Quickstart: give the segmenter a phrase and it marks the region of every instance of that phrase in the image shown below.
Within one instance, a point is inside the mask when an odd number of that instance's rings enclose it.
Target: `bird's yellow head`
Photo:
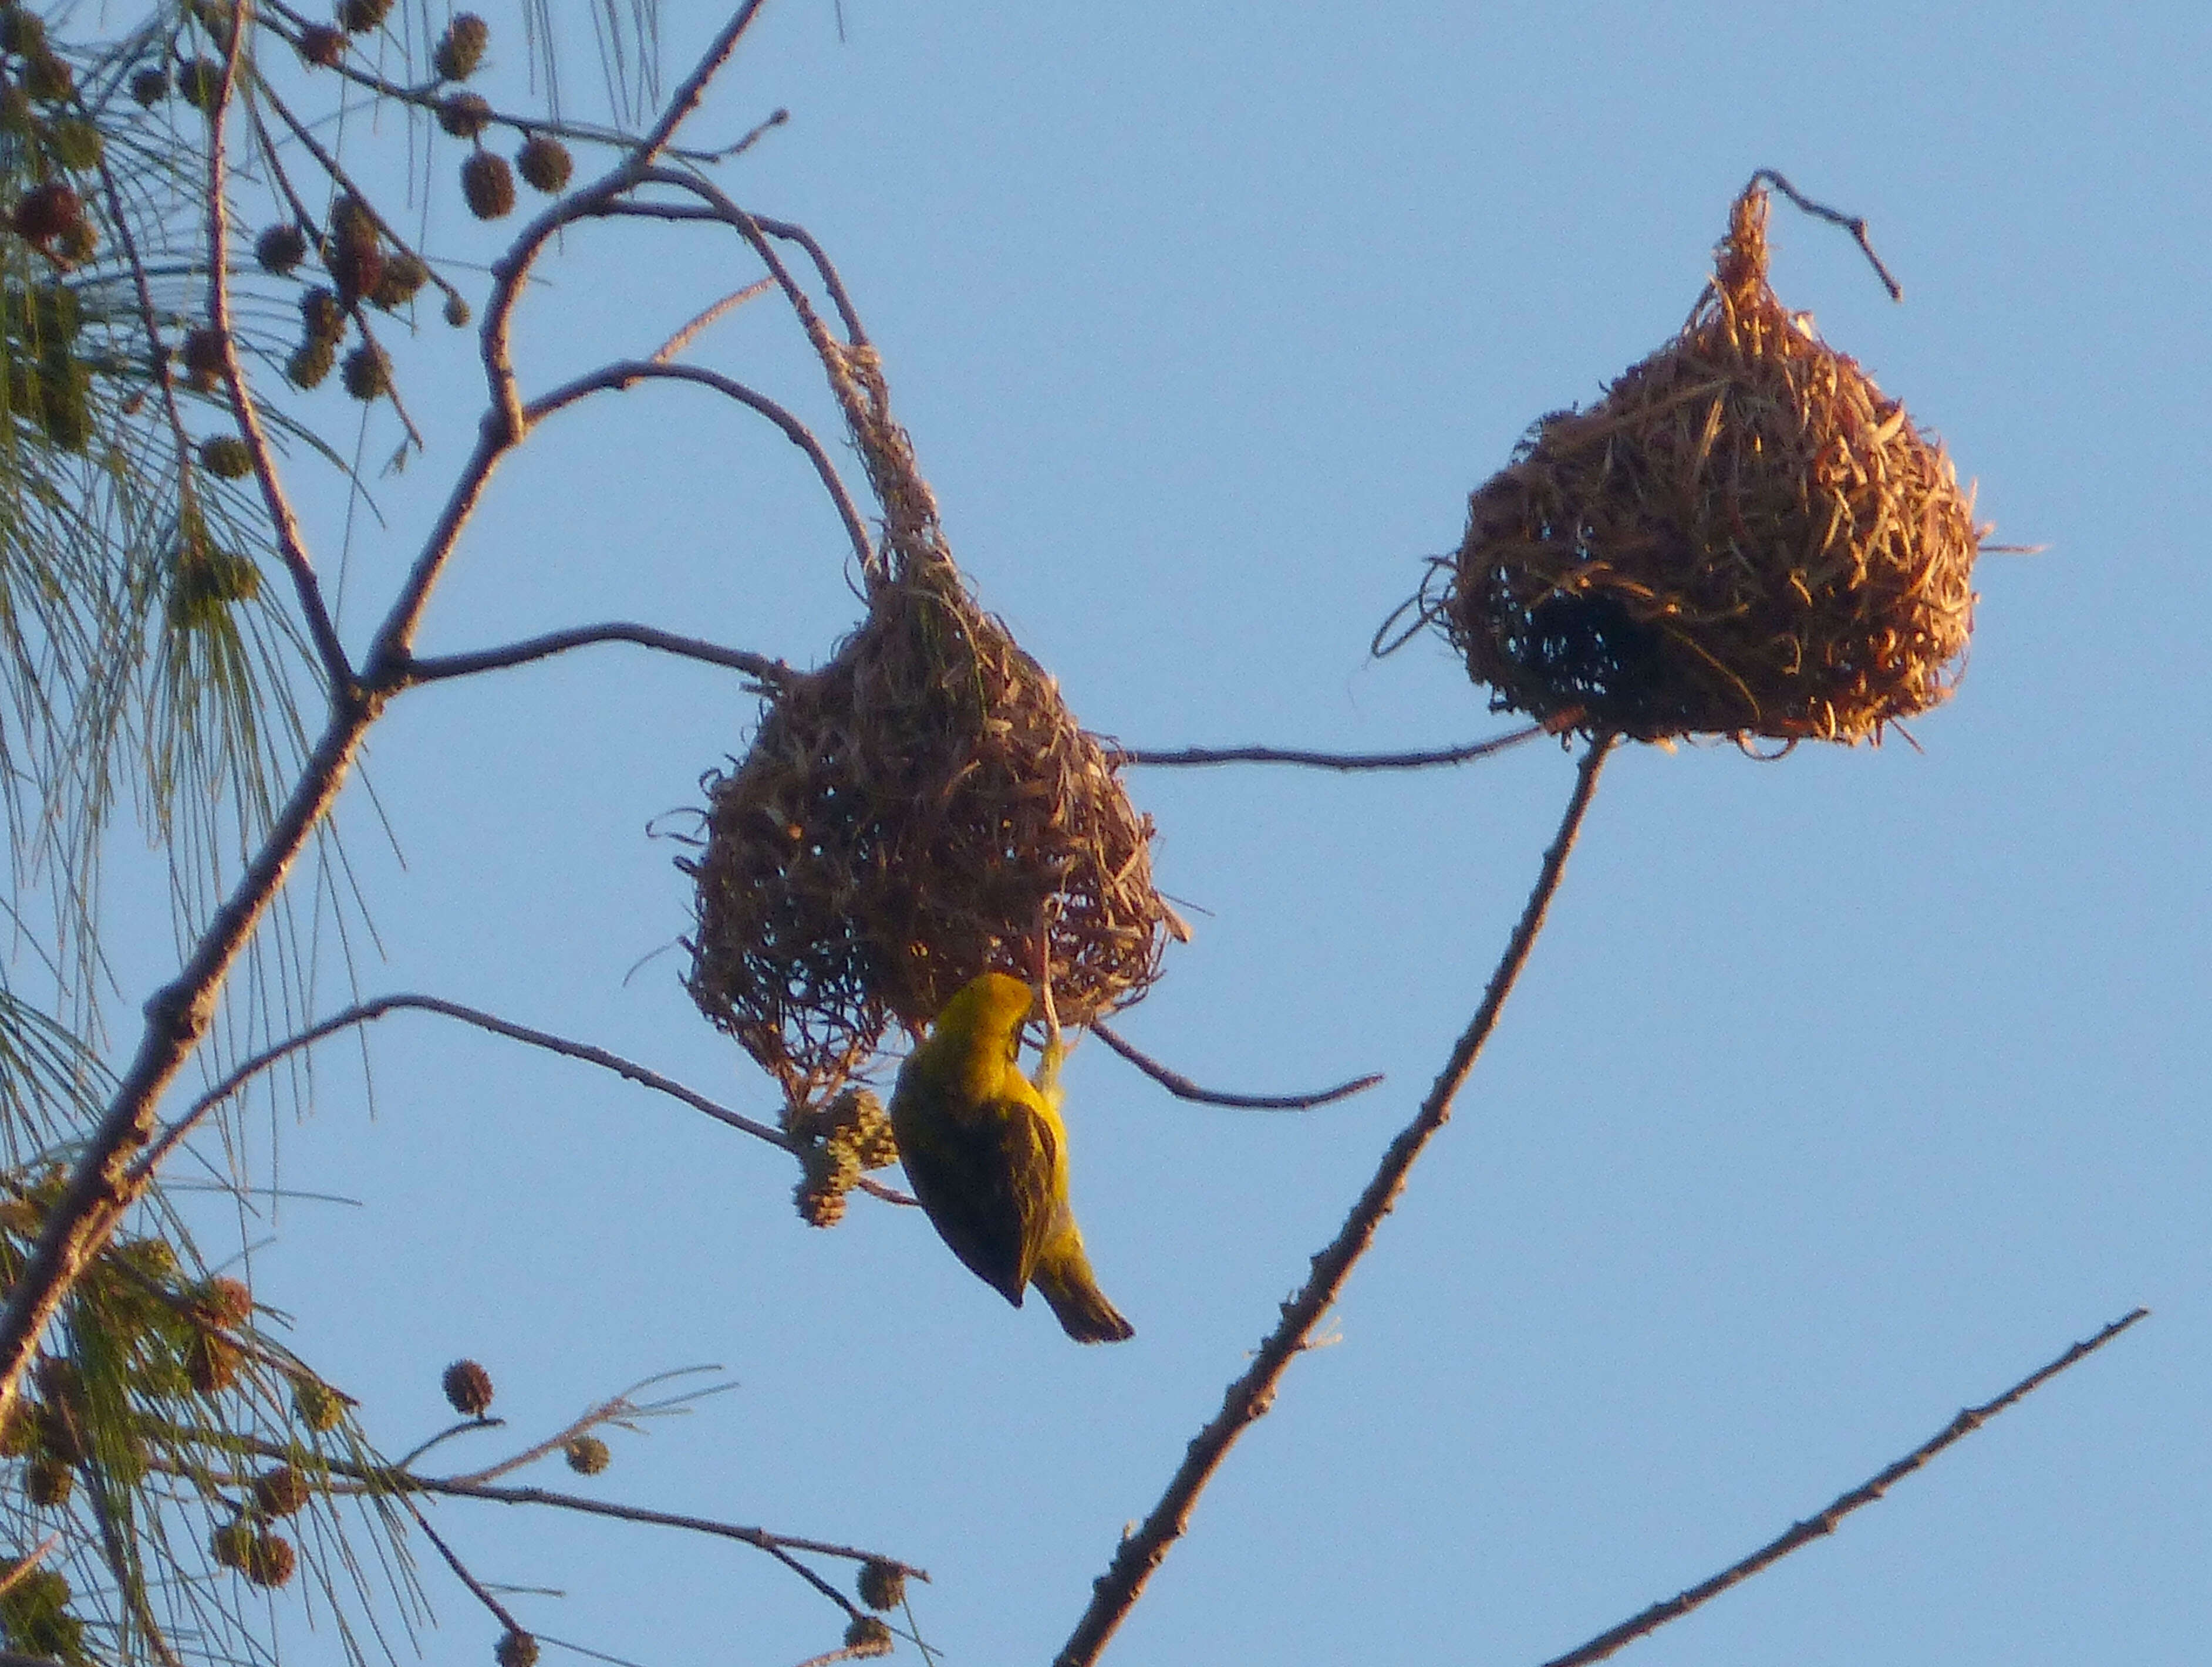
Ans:
[[[1001,973],[985,973],[967,984],[949,1000],[936,1019],[932,1034],[968,1036],[1012,1036],[1026,1020],[1035,1003],[1035,993],[1026,983]]]

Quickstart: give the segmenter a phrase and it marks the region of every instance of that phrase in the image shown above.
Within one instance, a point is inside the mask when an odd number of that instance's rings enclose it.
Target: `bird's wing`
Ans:
[[[1028,1097],[1013,1091],[981,1100],[950,1114],[911,1120],[900,1132],[902,1157],[909,1179],[942,1239],[966,1266],[1019,1307],[1051,1221],[1053,1175],[1060,1149],[1054,1130]]]

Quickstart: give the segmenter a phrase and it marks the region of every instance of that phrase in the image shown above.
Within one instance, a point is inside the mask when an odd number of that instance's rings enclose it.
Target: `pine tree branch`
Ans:
[[[262,98],[276,114],[329,179],[360,206],[383,239],[396,250],[418,261],[430,282],[453,300],[465,300],[458,288],[442,276],[377,208],[371,194],[359,187],[337,155],[319,141],[310,124],[299,118],[280,94],[264,84],[259,88]],[[318,221],[290,190],[288,179],[284,185],[285,193],[305,227],[313,229]],[[257,127],[274,168],[276,152],[256,114]]]
[[[1195,1435],[1162,1497],[1139,1528],[1123,1538],[1075,1629],[1055,1658],[1055,1667],[1090,1667],[1130,1611],[1175,1543],[1186,1532],[1194,1503],[1243,1434],[1271,1409],[1280,1379],[1310,1340],[1393,1207],[1417,1158],[1443,1125],[1528,961],[1594,794],[1613,738],[1602,737],[1592,741],[1580,764],[1574,791],[1528,901],[1474,1015],[1416,1117],[1394,1140],[1338,1235],[1313,1258],[1311,1275],[1298,1293],[1283,1305],[1281,1320],[1225,1394],[1222,1410]]]
[[[205,929],[179,976],[149,999],[140,1046],[93,1132],[0,1314],[0,1416],[10,1404],[42,1336],[65,1295],[125,1212],[144,1191],[149,1176],[132,1172],[132,1159],[155,1137],[157,1103],[210,1025],[223,981],[317,827],[330,813],[360,746],[382,705],[381,695],[335,693],[332,714],[258,852]]]
[[[374,639],[361,677],[334,680],[326,724],[256,852],[196,943],[178,977],[148,1001],[143,1038],[98,1124],[85,1139],[70,1176],[12,1287],[0,1319],[0,1418],[8,1414],[40,1343],[70,1288],[150,1181],[152,1171],[133,1161],[156,1137],[158,1103],[210,1028],[226,979],[317,828],[330,814],[367,733],[400,686],[422,611],[493,472],[527,431],[515,385],[510,344],[513,310],[530,268],[558,228],[647,176],[658,150],[696,104],[758,10],[758,0],[748,0],[723,29],[668,106],[643,147],[592,186],[540,214],[495,267],[495,293],[483,330],[483,352],[492,402],[476,447]],[[220,232],[226,220],[218,169],[209,210],[211,233]],[[234,27],[223,95],[235,80],[240,30]],[[219,237],[210,250],[219,267],[227,253]],[[244,385],[233,375],[234,397],[245,399]]]

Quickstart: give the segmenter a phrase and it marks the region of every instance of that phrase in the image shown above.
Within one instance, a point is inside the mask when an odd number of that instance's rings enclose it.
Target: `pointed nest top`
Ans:
[[[1534,424],[1510,464],[1473,494],[1462,548],[1431,568],[1419,604],[1492,691],[1492,709],[1522,711],[1557,726],[1653,740],[1698,733],[1856,743],[1947,698],[1961,669],[1972,621],[1972,570],[1984,530],[1942,446],[1858,367],[1783,306],[1768,282],[1768,194],[1761,173],[1734,203],[1714,277],[1677,338],[1624,373],[1589,410],[1554,413]],[[1807,204],[1860,233],[1863,225]]]
[[[972,597],[938,533],[934,503],[881,403],[880,381],[865,360],[855,368],[877,413],[872,433],[855,422],[888,512],[887,559],[869,574],[868,615],[823,667],[776,692],[744,760],[707,779],[707,840],[696,862],[696,917],[689,987],[700,1009],[782,1082],[792,1106],[818,1104],[871,1062],[893,1021],[918,1031],[963,985],[988,969],[1034,979],[1042,930],[1059,1015],[1076,1025],[1134,1002],[1158,976],[1170,912],[1151,883],[1151,820],[1134,810],[1104,749],[1077,724],[1053,679]]]

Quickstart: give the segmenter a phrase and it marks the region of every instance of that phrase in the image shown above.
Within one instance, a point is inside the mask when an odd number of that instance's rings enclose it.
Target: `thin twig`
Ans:
[[[1506,735],[1449,749],[1397,753],[1341,754],[1255,745],[1239,747],[1168,749],[1127,748],[1115,743],[1107,749],[1109,763],[1144,767],[1198,767],[1238,763],[1273,763],[1347,772],[1422,768],[1455,765],[1487,758],[1544,735],[1542,724],[1533,724]]]
[[[787,108],[778,107],[731,145],[712,151],[686,150],[672,147],[667,154],[678,159],[707,164],[726,162],[746,153],[770,132],[790,121],[790,112]]]
[[[176,394],[175,378],[169,355],[162,342],[159,312],[152,291],[149,270],[138,249],[112,167],[104,149],[98,167],[111,221],[131,276],[141,322],[146,335],[150,373],[160,391],[177,450],[179,498],[189,502],[191,495],[191,442]]]
[[[755,215],[752,219],[760,230],[775,238],[796,244],[807,253],[839,315],[850,346],[866,347],[871,342],[839,272],[819,242],[803,226],[768,216]]]
[[[249,389],[232,329],[226,136],[245,37],[245,0],[236,0],[216,100],[208,113],[210,136],[206,217],[209,262],[209,328],[220,342],[222,372],[234,419],[247,447],[278,549],[291,575],[303,616],[331,688],[343,689],[351,682],[353,671],[331,620],[300,524],[280,476],[258,403]]]
[[[640,162],[651,162],[670,142],[678,127],[695,112],[710,82],[729,58],[759,8],[763,0],[744,0],[665,106],[663,112],[636,149],[635,157]]]
[[[409,1470],[426,1455],[448,1440],[472,1432],[499,1429],[506,1427],[504,1419],[480,1415],[464,1419],[427,1438],[392,1463],[396,1470]]]
[[[417,452],[427,452],[427,441],[408,410],[398,391],[398,379],[388,377],[381,396],[392,408]],[[371,322],[368,309],[361,300],[351,303],[350,310],[354,323],[368,348],[386,362],[390,363],[390,355],[382,346]],[[404,444],[399,452],[403,457],[405,450]]]
[[[715,203],[729,200],[717,193],[702,203],[672,203],[667,201],[626,199],[607,204],[598,211],[603,216],[651,219],[665,222],[712,222],[742,230],[741,216],[749,219],[757,229],[769,236],[795,243],[808,253],[838,313],[850,345],[867,346],[869,339],[840,275],[817,239],[801,226],[738,209],[732,213]],[[693,188],[704,184],[689,175],[662,170],[650,182]]]
[[[1055,1659],[1055,1667],[1090,1667],[1134,1604],[1174,1543],[1185,1533],[1197,1499],[1241,1435],[1271,1409],[1279,1383],[1292,1361],[1303,1351],[1394,1204],[1422,1149],[1450,1117],[1453,1105],[1529,956],[1594,794],[1613,737],[1593,739],[1578,767],[1575,789],[1532,892],[1477,1009],[1415,1118],[1395,1138],[1338,1235],[1312,1260],[1312,1271],[1303,1288],[1282,1306],[1282,1320],[1260,1347],[1248,1369],[1228,1388],[1221,1410],[1194,1438],[1168,1487],[1143,1524],[1122,1540],[1069,1640]]]
[[[159,1667],[183,1667],[179,1659],[154,1612],[142,1567],[134,1566],[132,1553],[137,1549],[134,1542],[126,1541],[106,1479],[95,1466],[86,1470],[87,1491],[100,1534],[103,1555],[130,1616],[141,1632],[148,1652]]]
[[[1089,1027],[1108,1047],[1134,1065],[1176,1096],[1185,1100],[1243,1109],[1289,1110],[1310,1109],[1349,1097],[1382,1082],[1382,1073],[1368,1074],[1322,1091],[1297,1094],[1250,1094],[1208,1090],[1142,1052],[1101,1021],[1094,1021]]]
[[[1903,290],[1871,245],[1865,218],[1850,215],[1804,197],[1784,175],[1771,168],[1761,168],[1753,173],[1747,191],[1765,180],[1783,193],[1801,210],[1850,231],[1895,302],[1903,300]]]
[[[568,1443],[603,1423],[621,1421],[636,1410],[624,1399],[618,1397],[590,1409],[564,1428],[501,1461],[454,1480],[478,1482],[491,1481],[535,1463],[567,1446]]]
[[[640,183],[661,185],[691,193],[747,241],[781,288],[830,376],[833,391],[855,433],[865,433],[870,418],[859,390],[850,381],[848,351],[869,346],[857,312],[835,270],[817,242],[801,228],[779,221],[767,221],[744,209],[711,182],[665,167],[643,170]],[[847,335],[847,342],[838,343],[803,287],[799,285],[770,242],[771,237],[795,242],[808,252],[824,283]]]
[[[527,1630],[492,1594],[478,1582],[442,1537],[432,1528],[424,1513],[411,1500],[404,1501],[416,1523],[462,1583],[511,1634],[527,1634]]]
[[[765,1550],[779,1549],[822,1555],[854,1562],[878,1561],[927,1583],[932,1577],[921,1568],[857,1547],[772,1532],[766,1530],[532,1487],[511,1487],[436,1477],[386,1478],[386,1483],[440,1494],[515,1505],[532,1505],[568,1510],[635,1523],[674,1528],[732,1540]]]
[[[1705,1581],[1645,1610],[1572,1651],[1546,1664],[1546,1667],[1585,1667],[1698,1607],[1814,1540],[1833,1532],[1843,1517],[1881,1498],[1890,1488],[1946,1449],[2145,1318],[2150,1311],[2139,1306],[2086,1341],[2081,1341],[1987,1403],[1960,1411],[1936,1436],[1833,1501],[1814,1517],[1798,1523],[1753,1554]]]
[[[692,343],[702,331],[735,309],[775,288],[773,280],[763,278],[730,294],[700,312],[668,338],[652,356],[653,362],[662,364],[672,362]]]
[[[667,1095],[722,1123],[796,1155],[799,1147],[779,1128],[736,1112],[641,1064],[604,1049],[523,1025],[458,1003],[418,993],[401,992],[377,997],[342,1010],[246,1060],[191,1104],[148,1149],[133,1169],[133,1176],[148,1178],[209,1112],[272,1064],[340,1031],[371,1022],[395,1011],[421,1011],[452,1018],[504,1037],[608,1070],[641,1086]],[[884,1202],[912,1203],[903,1193],[864,1179],[859,1185]]]
[[[367,192],[362,192],[339,163],[336,154],[323,148],[314,136],[314,130],[292,113],[292,108],[264,83],[260,94],[302,144],[332,184],[353,198],[389,245],[420,262],[424,276],[450,300],[467,303],[467,298],[417,247],[399,234],[398,228],[381,215]],[[261,141],[261,155],[264,155],[301,229],[313,237],[321,237],[322,219],[295,190],[276,153],[276,144],[259,112],[254,110],[254,133]]]
[[[404,664],[404,681],[408,687],[522,665],[579,647],[604,643],[628,643],[743,672],[767,688],[781,688],[795,676],[785,662],[637,623],[619,621],[556,631],[497,648],[432,657],[410,657]]]
[[[875,558],[866,521],[822,443],[803,422],[780,403],[727,376],[701,367],[645,361],[624,361],[606,365],[533,401],[523,410],[524,421],[532,426],[592,393],[623,390],[638,382],[657,380],[685,382],[711,389],[766,417],[808,457],[833,504],[860,560],[865,564]]]
[[[927,1570],[896,1558],[854,1546],[773,1532],[765,1529],[538,1488],[503,1486],[463,1478],[425,1477],[391,1466],[362,1464],[325,1455],[319,1467],[327,1479],[319,1485],[328,1495],[397,1494],[459,1578],[489,1604],[489,1601],[408,1495],[430,1495],[567,1510],[630,1523],[667,1527],[736,1541],[778,1560],[853,1618],[862,1613],[842,1592],[800,1560],[801,1554],[884,1566],[915,1580],[931,1581]],[[187,1431],[201,1445],[216,1446],[239,1453],[289,1461],[296,1458],[296,1448],[239,1434]],[[515,1631],[525,1630],[494,1603],[492,1611]],[[149,1461],[155,1470],[185,1473],[159,1459]]]
[[[365,1464],[322,1453],[317,1468],[332,1480],[320,1485],[332,1495],[425,1494],[513,1505],[532,1505],[733,1540],[763,1551],[815,1555],[859,1563],[877,1562],[927,1584],[932,1578],[926,1569],[878,1551],[750,1526],[535,1488],[514,1487],[476,1482],[465,1477],[422,1476],[384,1464]],[[166,1434],[245,1457],[289,1461],[298,1458],[297,1445],[272,1442],[240,1433],[183,1427],[149,1419],[141,1427],[148,1432]],[[252,1479],[241,1472],[233,1482],[242,1486]],[[155,1469],[166,1468],[161,1460],[149,1460]]]

